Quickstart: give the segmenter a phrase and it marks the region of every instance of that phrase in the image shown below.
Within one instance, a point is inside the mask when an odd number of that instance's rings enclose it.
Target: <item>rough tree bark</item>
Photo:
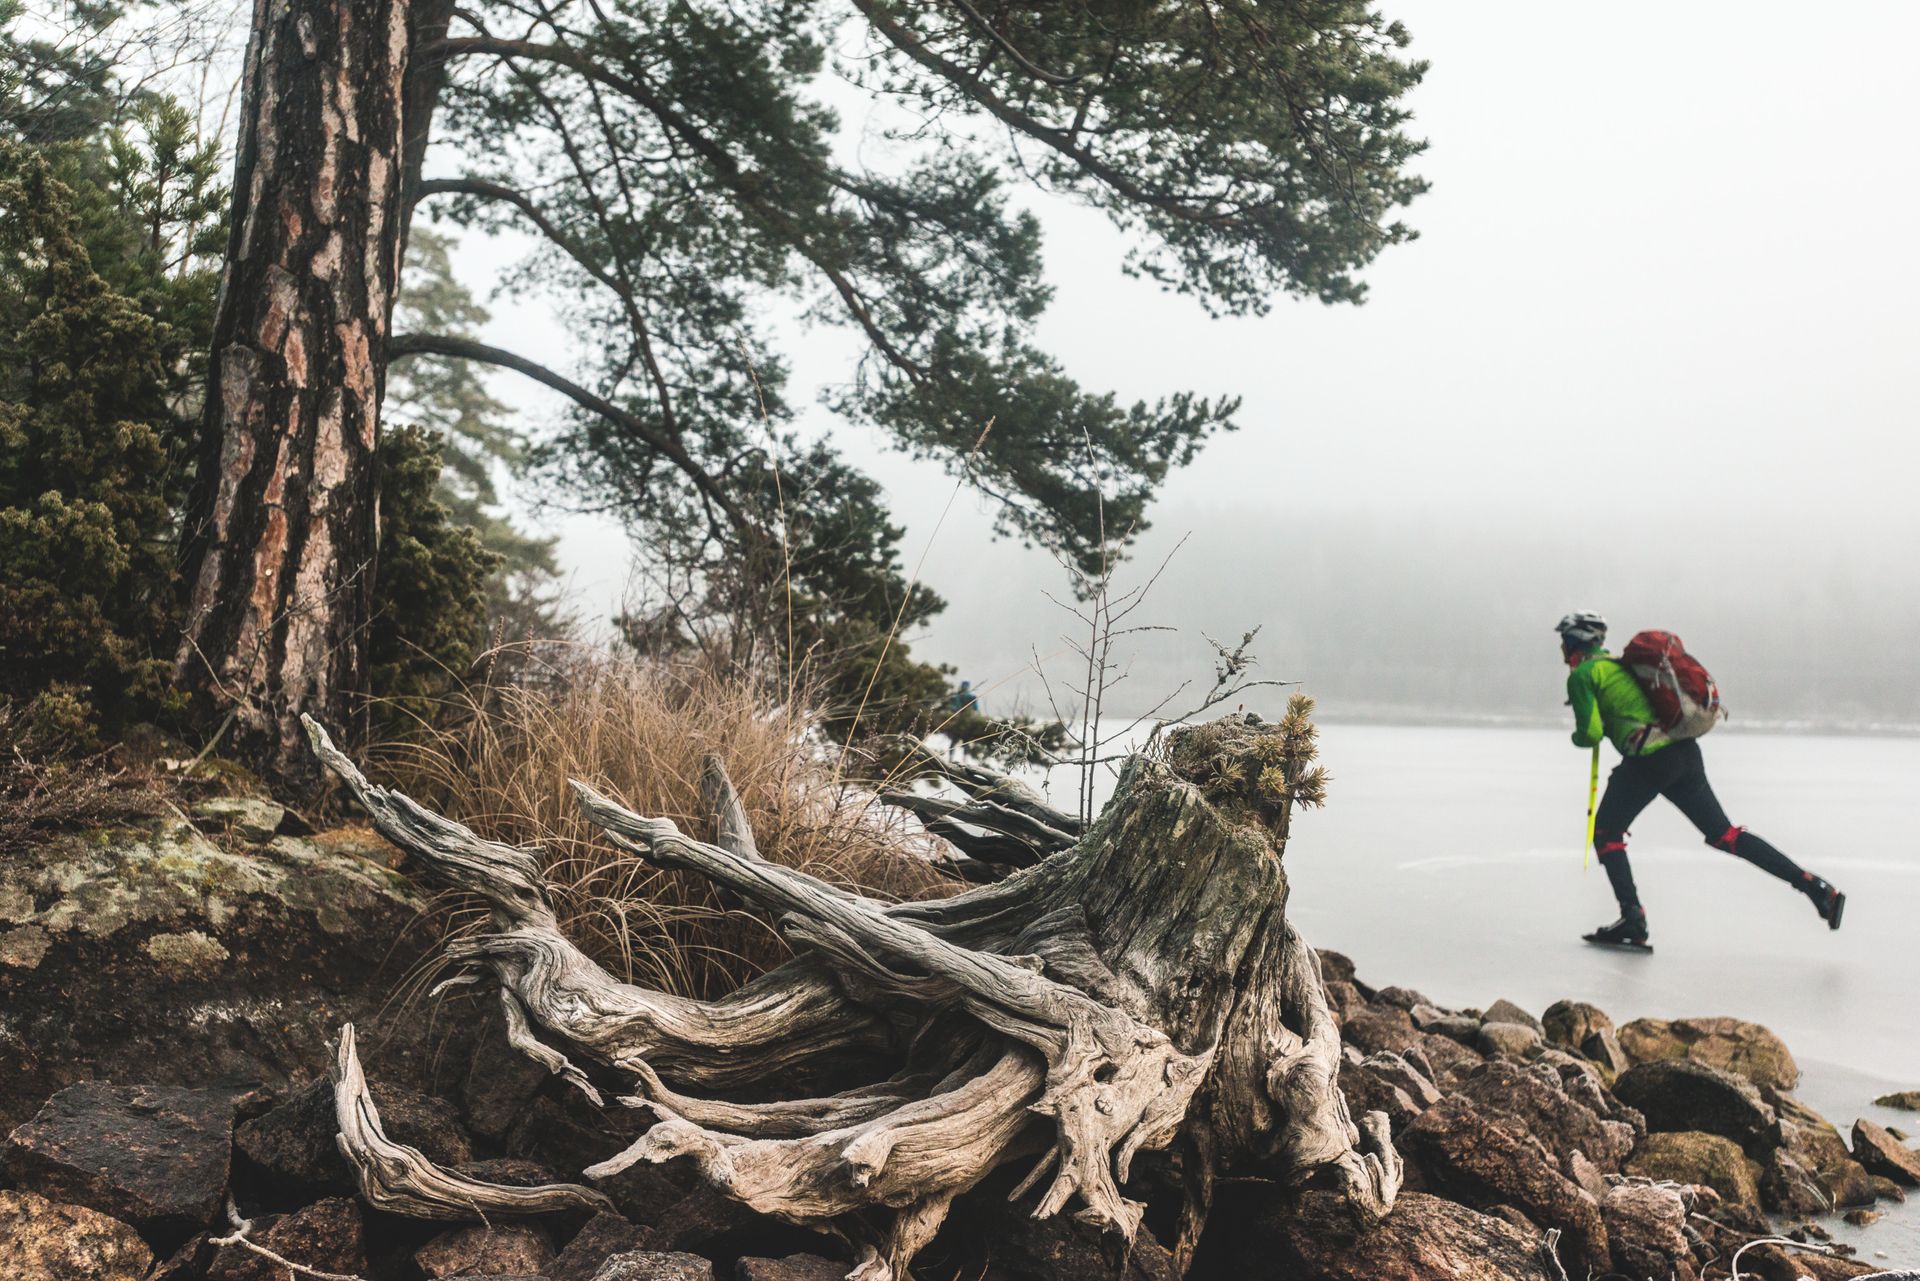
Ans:
[[[464,979],[498,982],[512,1043],[602,1103],[595,1078],[622,1082],[621,1104],[650,1110],[657,1123],[625,1152],[585,1173],[601,1178],[637,1161],[689,1161],[712,1186],[759,1211],[839,1233],[856,1248],[858,1281],[896,1278],[937,1230],[953,1200],[1004,1164],[1028,1166],[1017,1193],[1038,1217],[1064,1210],[1131,1237],[1143,1214],[1134,1158],[1157,1150],[1180,1215],[1176,1257],[1184,1264],[1200,1236],[1216,1176],[1238,1172],[1335,1185],[1362,1218],[1390,1209],[1401,1178],[1383,1113],[1353,1122],[1335,1082],[1341,1048],[1314,953],[1287,922],[1282,850],[1311,729],[1300,716],[1279,727],[1236,717],[1181,731],[1127,765],[1112,803],[1076,842],[997,882],[942,901],[887,905],[821,883],[758,855],[723,771],[708,767],[719,843],[706,844],[575,783],[583,809],[617,846],[659,866],[695,870],[773,915],[799,952],[793,961],[715,1002],[692,1001],[617,983],[562,936],[533,853],[493,843],[365,779],[311,722],[315,748],[387,835],[418,858],[427,874],[490,902],[492,930],[453,945]],[[795,1080],[823,1078],[842,1088],[821,1097],[789,1097]],[[342,1142],[359,1169],[379,1168],[380,1154]],[[407,1194],[431,1201],[432,1178],[414,1176]],[[435,1212],[460,1212],[451,1196]]]
[[[256,0],[243,78],[243,106],[228,253],[213,337],[202,452],[186,535],[188,606],[177,666],[179,679],[230,721],[242,748],[293,787],[310,787],[320,777],[302,742],[296,711],[305,707],[340,722],[352,714],[351,696],[363,690],[372,581],[378,544],[375,450],[388,330],[399,265],[400,189],[408,150],[403,91],[412,43],[408,0]]]

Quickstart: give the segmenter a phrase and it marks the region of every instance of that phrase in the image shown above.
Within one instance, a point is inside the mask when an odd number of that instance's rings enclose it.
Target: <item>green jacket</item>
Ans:
[[[1573,744],[1583,748],[1595,747],[1604,735],[1625,756],[1647,755],[1668,745],[1671,741],[1657,732],[1644,733],[1658,724],[1651,705],[1636,679],[1626,667],[1603,650],[1595,650],[1568,673],[1567,690],[1574,717]]]

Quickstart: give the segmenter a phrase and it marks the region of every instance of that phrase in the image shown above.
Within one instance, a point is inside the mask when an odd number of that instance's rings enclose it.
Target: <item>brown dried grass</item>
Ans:
[[[376,747],[371,772],[495,840],[542,849],[567,935],[616,975],[650,988],[698,997],[718,996],[791,955],[767,917],[729,902],[704,877],[656,869],[614,848],[578,814],[567,780],[578,777],[643,815],[668,817],[696,839],[713,839],[714,819],[701,808],[700,775],[705,754],[718,753],[738,790],[763,856],[837,885],[886,900],[938,897],[960,888],[928,865],[934,843],[909,820],[837,780],[832,759],[797,695],[774,707],[745,681],[706,669],[627,659],[574,649],[543,653],[536,678],[462,694],[444,729]],[[454,931],[476,928],[480,912],[470,905],[452,909]]]
[[[132,824],[167,812],[174,788],[149,759],[122,759],[136,754],[112,752],[47,759],[39,756],[23,715],[15,708],[0,704],[0,856],[43,842],[51,833]]]

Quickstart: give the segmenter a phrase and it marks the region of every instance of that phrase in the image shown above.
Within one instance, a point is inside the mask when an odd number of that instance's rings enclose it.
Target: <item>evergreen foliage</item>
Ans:
[[[47,746],[85,746],[97,729],[156,714],[169,707],[174,463],[184,444],[180,422],[168,404],[170,328],[107,283],[91,264],[71,189],[57,180],[47,158],[14,142],[0,140],[0,565],[0,699],[28,706]]]
[[[1236,401],[1181,392],[1134,405],[1080,386],[1032,338],[1047,298],[1037,220],[1017,207],[1018,187],[1031,181],[1098,207],[1134,235],[1128,267],[1226,312],[1258,312],[1284,291],[1333,302],[1360,300],[1359,268],[1412,231],[1393,217],[1425,184],[1403,170],[1419,150],[1399,101],[1424,69],[1402,55],[1408,34],[1359,0],[1263,0],[1226,9],[1192,0],[1162,6],[1052,5],[980,13],[962,0],[854,0],[858,17],[793,0],[715,7],[670,0],[613,0],[587,9],[499,4],[459,10],[440,129],[469,173],[424,184],[437,209],[468,225],[539,230],[544,243],[506,285],[550,293],[579,336],[580,380],[629,415],[623,422],[587,407],[539,455],[559,480],[603,496],[645,525],[698,523],[725,537],[713,490],[734,494],[763,403],[777,423],[789,418],[785,370],[763,331],[769,301],[784,297],[861,336],[866,353],[830,405],[916,454],[945,463],[999,503],[1002,527],[1092,567],[1109,530],[1142,529],[1150,495],[1214,431],[1230,427]],[[898,125],[845,162],[841,121],[818,92],[830,69],[871,95]],[[765,523],[768,513],[737,509],[725,517]]]
[[[515,368],[572,397],[576,406],[530,457],[558,496],[626,518],[649,550],[653,574],[687,584],[661,616],[628,620],[639,638],[682,630],[692,594],[777,650],[787,670],[803,659],[832,669],[836,725],[863,705],[916,718],[940,705],[945,676],[906,659],[899,633],[940,607],[901,572],[894,528],[833,433],[796,437],[787,365],[770,341],[771,317],[798,304],[813,321],[845,327],[864,344],[855,369],[826,395],[830,409],[911,453],[940,463],[997,503],[999,527],[1088,570],[1114,549],[1114,531],[1140,532],[1157,487],[1234,417],[1235,399],[1180,391],[1136,404],[1079,384],[1034,339],[1048,298],[1038,221],[1021,207],[1023,186],[1038,185],[1104,210],[1137,246],[1124,266],[1226,313],[1259,312],[1282,292],[1333,302],[1361,300],[1360,269],[1412,231],[1395,216],[1425,185],[1405,170],[1420,150],[1399,101],[1424,71],[1404,54],[1408,34],[1361,0],[1261,0],[1227,9],[1191,0],[1151,8],[1107,4],[979,11],[963,0],[854,0],[852,12],[789,0],[698,7],[679,0],[613,0],[587,7],[491,3],[455,11],[434,138],[460,173],[420,184],[434,215],[474,229],[534,232],[536,247],[499,288],[551,298],[571,335],[572,367],[557,370],[424,324],[402,335],[395,348]],[[825,96],[835,73],[877,105],[857,149]]]
[[[459,522],[437,496],[443,469],[443,448],[439,436],[417,426],[399,426],[385,431],[380,445],[382,538],[369,643],[370,683],[377,718],[391,729],[433,720],[442,698],[463,678],[486,644],[488,595],[486,585],[501,557],[486,549],[478,532]]]
[[[182,104],[156,93],[120,93],[110,60],[15,35],[17,8],[0,0],[0,540],[0,706],[24,751],[82,750],[138,721],[168,721],[182,709],[172,681],[180,628],[177,538],[194,459],[225,229],[221,155]],[[371,635],[374,698],[397,717],[420,714],[485,645],[490,586],[504,610],[539,608],[539,595],[501,581],[502,546],[530,579],[551,573],[550,547],[519,533],[493,513],[487,466],[519,448],[469,367],[455,366],[441,380],[403,385],[421,426],[402,416],[382,442],[384,542]],[[424,314],[472,323],[484,317],[461,290]],[[449,435],[467,444],[441,479],[441,440]],[[98,10],[81,25],[97,36],[116,11]],[[437,248],[441,281],[449,282],[443,245]],[[435,263],[431,239],[421,261]]]
[[[501,512],[495,469],[520,473],[527,457],[524,434],[509,422],[510,409],[493,395],[475,363],[421,354],[390,363],[382,418],[389,427],[413,427],[432,434],[440,443],[444,467],[432,496],[457,524],[471,528],[498,563],[486,580],[487,614],[490,630],[506,641],[550,640],[568,628],[554,597],[558,572],[552,539],[527,534]],[[471,337],[488,319],[488,311],[456,276],[452,263],[453,239],[417,223],[409,234],[403,280],[395,318],[396,327]]]

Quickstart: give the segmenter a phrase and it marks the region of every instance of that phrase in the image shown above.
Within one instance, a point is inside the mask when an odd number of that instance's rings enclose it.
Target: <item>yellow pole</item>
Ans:
[[[1589,799],[1587,811],[1586,836],[1583,848],[1583,870],[1589,869],[1595,829],[1598,783],[1600,764],[1600,748],[1597,743],[1592,750],[1590,777]]]

